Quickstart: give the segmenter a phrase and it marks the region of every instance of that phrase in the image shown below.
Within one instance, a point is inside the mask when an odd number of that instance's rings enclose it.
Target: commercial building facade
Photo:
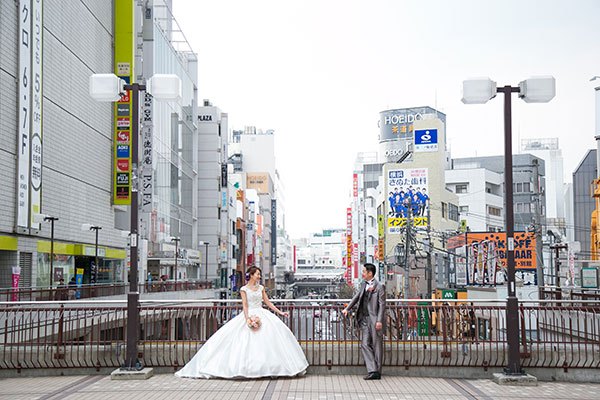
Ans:
[[[94,72],[109,72],[113,70],[114,19],[112,2],[100,2],[89,8],[79,1],[65,8],[61,1],[39,1],[1,2],[0,7],[0,100],[1,116],[0,120],[1,164],[0,184],[3,188],[0,203],[0,287],[10,286],[12,275],[19,271],[19,286],[48,286],[50,282],[50,248],[54,245],[53,284],[61,277],[68,280],[79,272],[83,283],[122,281],[125,271],[126,241],[115,227],[115,208],[112,204],[112,133],[113,112],[110,104],[97,103],[88,94],[89,75]],[[99,267],[94,269],[95,237],[93,230],[82,231],[81,227],[85,222],[102,228],[99,232]],[[38,223],[34,218],[35,213],[55,218],[53,240],[49,221]]]
[[[592,182],[599,177],[596,164],[597,150],[593,149],[587,151],[585,155],[573,173],[573,186],[572,190],[573,194],[574,236],[575,241],[580,242],[581,250],[579,259],[590,259],[591,243],[591,217],[595,207],[595,199],[591,196]]]
[[[156,0],[139,4],[133,0],[64,4],[55,0],[25,1],[1,3],[1,36],[0,101],[1,183],[5,189],[0,197],[0,286],[10,286],[14,273],[19,272],[19,286],[50,286],[50,252],[54,254],[52,284],[75,277],[81,283],[127,282],[127,232],[129,228],[128,204],[132,186],[131,139],[131,103],[128,94],[115,103],[97,103],[88,94],[90,74],[113,72],[128,81],[143,82],[155,73],[177,74],[182,81],[182,97],[178,101],[158,103],[142,93],[140,97],[142,122],[140,133],[140,280],[164,274],[171,278],[191,279],[197,276],[199,263],[196,197],[197,131],[196,117],[197,79],[196,55],[190,50],[174,49],[173,40],[179,30],[171,13],[171,2]],[[94,229],[81,230],[84,224],[93,225],[98,233],[98,266],[94,265],[96,252]],[[38,222],[44,216],[54,219],[52,236],[49,220]],[[179,254],[175,254],[173,238],[178,238]],[[21,38],[30,34],[32,39],[23,44]],[[175,256],[178,260],[179,271],[173,270]],[[26,105],[27,116],[19,112]]]

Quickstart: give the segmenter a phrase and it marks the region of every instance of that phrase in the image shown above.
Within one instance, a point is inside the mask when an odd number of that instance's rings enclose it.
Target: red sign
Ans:
[[[127,130],[130,126],[130,118],[128,117],[121,117],[117,118],[117,128],[122,128],[120,129],[126,128]]]
[[[123,94],[118,102],[123,103],[128,103],[130,100],[130,91],[128,90],[126,90],[124,94]]]
[[[294,273],[296,272],[297,268],[297,258],[296,251],[296,247],[294,244],[293,249],[293,267]]]
[[[18,299],[18,291],[20,276],[20,272],[21,268],[19,267],[12,267],[12,289],[11,301],[17,301]]]
[[[128,172],[129,170],[129,159],[118,159],[117,162],[117,167],[118,171],[124,172]]]
[[[356,198],[358,197],[358,176],[357,174],[353,174],[353,197]]]
[[[118,131],[117,134],[117,140],[118,144],[129,144],[130,140],[130,132],[128,131]]]

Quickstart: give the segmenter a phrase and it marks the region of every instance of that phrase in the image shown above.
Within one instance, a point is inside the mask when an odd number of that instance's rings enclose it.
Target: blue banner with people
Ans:
[[[428,182],[428,168],[414,168],[412,169],[403,169],[389,170],[387,176],[387,188],[388,198],[386,202],[386,209],[388,233],[393,234],[399,234],[410,218],[414,227],[427,227],[428,223],[428,209],[429,205]]]

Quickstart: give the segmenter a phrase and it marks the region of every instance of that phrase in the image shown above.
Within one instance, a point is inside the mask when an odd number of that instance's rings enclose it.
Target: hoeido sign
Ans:
[[[384,117],[384,123],[387,125],[396,124],[404,124],[412,122],[423,119],[423,117],[421,113],[418,113],[414,114],[398,115],[396,114],[392,115],[388,115]]]
[[[445,115],[430,107],[419,107],[415,108],[393,109],[380,112],[379,129],[380,127],[380,141],[384,141],[398,139],[409,139],[414,137],[414,130],[413,126],[414,122],[425,119],[429,116],[433,115],[440,119],[445,125]]]

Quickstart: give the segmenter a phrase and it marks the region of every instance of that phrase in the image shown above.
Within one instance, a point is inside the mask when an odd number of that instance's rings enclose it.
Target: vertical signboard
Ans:
[[[21,272],[21,268],[17,266],[13,266],[12,269],[12,288],[11,301],[18,301],[18,292],[20,276]]]
[[[271,261],[271,265],[273,266],[277,264],[277,208],[276,199],[272,199],[271,202]]]
[[[129,205],[131,201],[131,125],[140,121],[131,121],[131,97],[128,90],[115,105],[114,120],[113,202],[118,205]],[[115,74],[129,85],[132,81],[134,76],[133,60],[134,56],[134,29],[133,0],[119,0],[114,3],[114,18],[115,24],[114,46]]]
[[[153,157],[152,153],[153,139],[153,135],[152,100],[152,96],[145,91],[142,106],[142,121],[141,134],[142,144],[141,167],[141,209],[142,213],[150,213],[152,209],[153,179]]]
[[[138,192],[140,207],[140,233],[142,238],[149,239],[155,231],[152,221],[156,219],[153,213],[153,103],[152,95],[145,91],[141,101],[140,155],[139,164],[139,183]],[[145,81],[153,75],[154,69],[154,30],[153,1],[147,1],[144,6],[143,15],[141,45],[143,56],[141,62],[142,76]],[[119,117],[131,116],[130,104],[118,104]],[[120,172],[128,171],[129,163],[124,158],[121,162],[126,169],[120,169]]]
[[[353,249],[352,256],[354,268],[354,279],[358,279],[359,275],[359,268],[358,251],[359,253],[358,247],[358,243],[353,243]]]
[[[42,170],[42,118],[43,96],[42,90],[43,74],[42,68],[43,60],[43,53],[42,49],[43,37],[43,0],[34,0],[32,4],[31,23],[32,21],[31,40],[31,48],[32,52],[31,67],[32,67],[31,74],[32,78],[31,85],[32,98],[31,105],[31,137],[30,150],[31,154],[30,185],[30,214],[31,226],[39,230],[39,223],[33,223],[33,215],[41,213]]]
[[[19,52],[18,75],[19,86],[18,89],[18,124],[17,185],[17,214],[16,223],[17,227],[29,228],[29,197],[30,175],[30,159],[31,155],[30,140],[31,90],[32,83],[31,62],[31,48],[32,44],[31,25],[32,15],[31,0],[20,0],[18,13],[19,23],[18,40]]]
[[[387,217],[387,228],[389,234],[400,234],[410,217],[413,226],[417,228],[428,226],[427,209],[429,207],[428,174],[428,168],[414,168],[412,169],[400,169],[388,170],[386,178],[386,194],[387,199],[385,209]]]
[[[352,284],[352,255],[353,251],[352,238],[352,209],[347,207],[347,218],[346,241],[346,279],[348,284]]]

